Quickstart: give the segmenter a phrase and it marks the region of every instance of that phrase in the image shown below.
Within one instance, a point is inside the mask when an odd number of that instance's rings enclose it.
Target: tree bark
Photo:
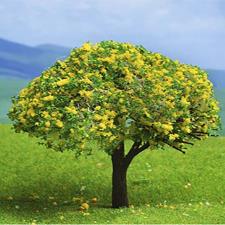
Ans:
[[[127,169],[128,168],[125,164],[125,159],[124,161],[125,156],[124,143],[121,143],[115,151],[113,152],[112,157],[113,174],[112,175],[112,207],[115,208],[124,207],[128,207],[129,205],[127,191],[127,183],[126,179]]]
[[[133,145],[126,156],[125,155],[124,142],[121,142],[117,148],[113,151],[112,156],[112,164],[113,168],[112,179],[112,207],[115,208],[125,207],[129,207],[128,197],[127,190],[127,179],[126,181],[127,170],[130,164],[134,157],[149,147],[149,143],[147,142],[142,145],[141,146],[142,142],[138,141],[133,144]]]

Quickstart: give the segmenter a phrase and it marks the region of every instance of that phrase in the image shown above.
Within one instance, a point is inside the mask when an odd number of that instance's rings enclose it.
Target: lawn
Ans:
[[[0,169],[1,173],[0,180],[0,223],[110,223],[208,223],[225,223],[225,188],[224,184],[225,164],[225,137],[213,137],[201,142],[196,142],[194,146],[189,148],[186,155],[169,148],[165,150],[156,150],[144,152],[133,161],[128,173],[128,187],[131,207],[127,209],[111,209],[111,164],[110,157],[106,154],[96,150],[91,157],[75,159],[72,151],[61,153],[50,150],[38,145],[36,140],[23,134],[15,134],[8,125],[0,125]],[[82,202],[88,202],[90,209],[80,212],[79,208]],[[91,199],[97,197],[97,203],[92,203]]]

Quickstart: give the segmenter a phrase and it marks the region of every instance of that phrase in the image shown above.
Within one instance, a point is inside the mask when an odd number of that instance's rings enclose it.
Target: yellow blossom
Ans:
[[[25,88],[21,90],[19,94],[20,97],[25,97],[29,91],[28,88]]]
[[[45,127],[48,127],[46,128],[50,127],[51,124],[50,121],[46,121],[48,122],[45,122]]]
[[[97,111],[101,109],[101,106],[97,106],[96,105],[95,110],[97,110]]]
[[[108,136],[112,136],[112,133],[110,132],[102,132],[102,136],[106,136],[104,137]]]
[[[185,124],[189,124],[191,121],[191,119],[189,118],[185,118],[183,123]]]
[[[74,77],[75,75],[75,74],[70,72],[70,73],[67,74],[71,77]]]
[[[189,103],[187,99],[188,98],[182,97],[181,100],[182,105],[186,105],[186,106],[190,105],[190,101]]]
[[[215,102],[215,101],[211,103],[211,105],[213,109],[213,110],[218,111],[219,109],[217,102]]]
[[[109,142],[111,142],[115,140],[116,138],[116,136],[112,136],[109,138]]]
[[[26,123],[26,119],[23,117],[19,117],[19,121],[24,124]]]
[[[29,116],[34,117],[36,114],[33,108],[29,108],[31,109],[28,109],[27,114]]]
[[[98,128],[96,126],[92,126],[90,129],[91,132],[96,131]]]
[[[182,71],[177,71],[176,73],[176,77],[177,76],[180,78],[184,76],[182,75],[184,75]]]
[[[122,106],[121,108],[121,112],[125,113],[128,112],[128,111],[125,106]]]
[[[64,127],[63,126],[63,122],[59,120],[56,120],[56,126],[60,128]]]
[[[70,81],[70,79],[66,78],[67,79],[63,79],[61,80],[56,82],[57,85],[59,86],[63,86],[69,83]]]
[[[100,128],[102,129],[106,129],[106,127],[105,123],[101,122],[99,125]]]
[[[108,127],[111,128],[115,128],[116,126],[114,124],[113,120],[109,120],[107,124]]]
[[[199,71],[195,68],[190,68],[189,71],[194,74],[197,74],[198,72]]]
[[[134,64],[137,68],[141,68],[144,64],[144,61],[139,59],[137,59],[134,63]]]
[[[162,128],[166,134],[173,130],[173,126],[170,124],[162,124],[161,126]]]
[[[42,114],[42,116],[46,119],[50,117],[49,113],[47,111],[43,111]]]
[[[52,117],[56,117],[60,114],[57,112],[52,112],[51,115]],[[44,113],[44,112],[43,111],[43,113]],[[48,115],[49,115],[49,114],[48,113]]]
[[[92,97],[93,93],[94,92],[90,91],[81,90],[80,92],[79,90],[79,94],[83,97],[89,98]]]
[[[50,101],[54,100],[54,96],[50,95],[45,97],[44,96],[43,101]]]
[[[93,83],[88,77],[84,77],[86,78],[81,79],[81,82],[88,84],[92,84]]]
[[[179,135],[177,134],[170,134],[169,136],[169,140],[173,141],[179,137]]]
[[[102,116],[98,114],[95,114],[93,118],[94,118],[94,120],[98,121],[102,119]]]
[[[191,129],[189,127],[185,126],[186,127],[181,127],[181,130],[187,133],[190,133],[191,131]]]
[[[106,115],[103,115],[101,119],[103,120],[101,121],[107,121],[108,119],[108,115],[104,114]]]
[[[175,107],[175,102],[167,101],[166,104],[168,107],[173,108]]]
[[[116,112],[112,110],[111,111],[107,110],[106,109],[105,114],[109,116],[114,117],[116,116]]]
[[[33,105],[36,105],[40,103],[39,99],[35,98],[34,98],[32,102]]]
[[[129,83],[131,83],[133,80],[133,74],[129,71],[128,67],[126,67],[124,68],[125,76],[125,80]]]
[[[101,68],[100,70],[103,74],[104,73],[107,71],[105,68]]]
[[[21,105],[22,106],[26,104],[26,102],[23,98],[22,100],[18,101],[18,105]]]
[[[116,57],[114,54],[109,57],[107,57],[100,59],[104,62],[113,63],[115,61]]]
[[[90,51],[91,50],[91,46],[90,43],[84,43],[82,47],[82,49],[86,51]]]
[[[69,107],[65,107],[65,110],[69,113],[73,114],[77,114],[78,113],[75,107],[73,106]]]

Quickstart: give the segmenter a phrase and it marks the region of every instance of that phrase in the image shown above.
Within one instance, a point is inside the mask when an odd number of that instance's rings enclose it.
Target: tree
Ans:
[[[13,98],[13,105],[8,115],[14,122],[14,128],[16,132],[26,132],[41,139],[41,143],[52,149],[59,151],[70,149],[78,155],[91,154],[93,143],[97,144],[99,149],[111,155],[113,168],[112,183],[112,204],[113,208],[128,206],[127,188],[126,179],[127,170],[134,157],[143,151],[162,147],[168,145],[177,150],[184,153],[185,146],[192,143],[196,139],[201,139],[208,136],[219,125],[218,105],[213,96],[212,83],[208,80],[206,72],[195,66],[186,65],[170,59],[158,53],[149,52],[143,46],[135,46],[128,43],[122,43],[111,41],[105,41],[95,44],[85,43],[82,47],[73,49],[68,57],[64,60],[58,60],[55,64],[29,83],[27,87],[21,90],[18,96]],[[134,143],[126,155],[124,144],[124,140],[130,140]]]

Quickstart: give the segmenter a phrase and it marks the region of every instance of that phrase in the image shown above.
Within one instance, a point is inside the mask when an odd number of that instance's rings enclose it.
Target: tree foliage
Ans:
[[[14,127],[17,132],[23,131],[40,138],[46,146],[61,151],[68,149],[73,149],[77,155],[90,152],[92,140],[97,142],[103,150],[110,154],[122,140],[129,139],[136,143],[142,143],[153,148],[169,145],[182,152],[185,145],[196,139],[207,137],[213,129],[217,128],[219,123],[218,112],[218,104],[213,95],[212,83],[207,79],[207,73],[196,66],[186,65],[157,53],[150,52],[141,46],[135,46],[128,43],[121,43],[113,41],[104,41],[96,44],[86,43],[81,47],[72,50],[70,55],[64,60],[59,60],[50,68],[45,71],[38,77],[31,81],[28,86],[20,91],[19,95],[13,99],[13,105],[8,115],[14,122]]]

